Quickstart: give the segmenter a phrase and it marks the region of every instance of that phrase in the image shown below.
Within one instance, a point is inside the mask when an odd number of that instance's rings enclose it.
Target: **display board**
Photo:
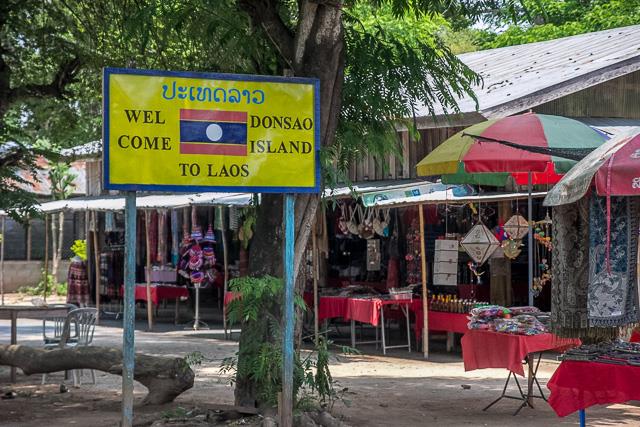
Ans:
[[[319,153],[320,128],[319,117],[319,81],[315,79],[105,68],[103,75],[104,105],[104,188],[117,190],[266,192],[283,193],[319,192]]]

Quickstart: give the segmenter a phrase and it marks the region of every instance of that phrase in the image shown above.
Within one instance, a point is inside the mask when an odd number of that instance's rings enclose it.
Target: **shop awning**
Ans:
[[[462,204],[474,202],[480,202],[484,203],[528,199],[528,193],[524,192],[502,193],[489,193],[470,195],[456,194],[455,188],[450,188],[446,190],[437,191],[427,194],[417,196],[403,197],[384,200],[378,200],[369,206],[384,207],[394,207],[392,208],[424,204]],[[533,198],[540,198],[545,197],[546,192],[535,192],[531,194]]]
[[[136,205],[138,209],[169,209],[181,208],[191,206],[248,206],[251,202],[251,194],[247,193],[195,193],[193,194],[170,194],[139,196],[136,200]],[[103,196],[99,197],[76,198],[42,203],[38,207],[42,212],[49,213],[64,211],[120,211],[124,210],[125,204],[125,198],[118,196]]]

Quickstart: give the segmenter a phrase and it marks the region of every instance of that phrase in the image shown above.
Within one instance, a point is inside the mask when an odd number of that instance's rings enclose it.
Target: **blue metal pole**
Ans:
[[[283,388],[281,412],[281,427],[293,427],[293,385],[294,351],[294,285],[295,281],[294,274],[294,255],[295,237],[294,226],[295,228],[294,216],[295,196],[292,194],[284,194],[284,256],[283,260],[284,274],[284,327],[283,350],[284,359],[283,370]]]
[[[580,427],[586,427],[586,414],[585,409],[580,409],[579,412]]]
[[[123,333],[123,361],[122,384],[122,427],[131,427],[133,424],[133,386],[135,351],[134,343],[135,327],[135,309],[134,305],[135,283],[136,255],[136,191],[128,191],[125,195],[125,273],[124,300]]]

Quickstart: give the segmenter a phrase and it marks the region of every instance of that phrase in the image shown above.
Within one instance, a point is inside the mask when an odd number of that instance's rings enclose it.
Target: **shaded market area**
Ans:
[[[239,403],[233,388],[241,343],[256,338],[246,332],[250,322],[276,325],[284,350],[262,356],[264,366],[278,356],[287,370],[288,345],[300,352],[305,376],[314,377],[327,362],[331,390],[319,411],[297,407],[296,415],[328,413],[344,426],[481,425],[528,426],[551,425],[633,426],[640,421],[640,275],[640,117],[633,102],[599,102],[612,87],[635,94],[640,80],[640,53],[627,46],[640,44],[640,25],[538,43],[464,54],[460,58],[486,76],[485,89],[478,87],[478,108],[461,99],[459,116],[416,110],[413,120],[418,136],[398,127],[399,158],[378,159],[366,154],[349,168],[349,181],[323,191],[309,226],[309,242],[293,255],[293,195],[285,198],[291,214],[274,233],[285,242],[284,290],[273,314],[255,307],[270,287],[256,289],[248,278],[252,244],[267,237],[257,233],[258,211],[266,196],[246,188],[247,192],[116,192],[106,188],[102,140],[62,152],[65,159],[83,163],[85,195],[38,203],[42,218],[28,218],[22,225],[1,212],[0,285],[0,342],[20,345],[0,354],[2,426],[41,426],[53,413],[60,425],[76,423],[80,412],[84,425],[115,425],[127,415],[127,381],[133,382],[133,350],[160,358],[136,365],[141,371],[133,388],[136,425],[153,425],[158,420],[180,419],[187,425],[267,425],[281,415]],[[114,367],[64,365],[62,372],[39,371],[34,356],[20,358],[23,346],[61,352],[68,349],[117,348]],[[17,288],[35,276],[45,288],[42,297]],[[278,386],[293,388],[294,367]],[[281,393],[275,401],[282,412],[290,403]],[[532,65],[543,52],[550,57],[544,67]],[[154,384],[169,384],[167,395],[154,389]],[[616,55],[609,55],[612,39],[621,46]],[[301,380],[300,391],[313,393],[313,387]],[[531,74],[538,68],[548,74],[545,80]],[[302,259],[297,277],[293,274],[296,257]],[[66,278],[66,292],[56,290]]]

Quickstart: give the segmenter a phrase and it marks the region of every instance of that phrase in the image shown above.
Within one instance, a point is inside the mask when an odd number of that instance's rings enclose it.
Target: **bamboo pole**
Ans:
[[[227,336],[227,330],[226,301],[226,296],[228,289],[228,264],[227,241],[226,233],[225,216],[225,207],[221,207],[219,213],[221,216],[220,222],[222,231],[221,236],[222,236],[223,256],[223,272],[224,276],[223,289],[223,299],[222,303],[223,317],[223,326],[226,340]]]
[[[3,305],[5,304],[4,289],[4,264],[5,242],[6,238],[5,233],[5,228],[6,218],[3,214],[1,217],[0,236],[1,240],[0,241],[0,304]]]
[[[100,314],[100,291],[101,277],[100,264],[99,241],[98,220],[96,212],[92,210],[93,234],[93,243],[95,266],[95,280],[96,288],[95,292],[96,302],[96,323],[99,324]]]
[[[150,255],[151,251],[150,232],[151,217],[148,210],[145,210],[145,228],[146,250],[146,292],[147,306],[148,328],[149,332],[153,330],[153,304],[151,296],[151,259]]]
[[[423,349],[423,355],[426,360],[429,356],[429,344],[428,337],[429,339],[428,326],[428,307],[427,284],[426,255],[425,245],[424,222],[423,205],[418,205],[419,213],[420,239],[421,261],[422,301],[423,311],[423,329],[422,333]]]
[[[313,265],[312,263],[313,273],[314,313],[314,329],[315,343],[317,347],[319,341],[319,337],[318,298],[318,258],[317,231],[317,223],[313,225],[312,234],[312,257]]]

